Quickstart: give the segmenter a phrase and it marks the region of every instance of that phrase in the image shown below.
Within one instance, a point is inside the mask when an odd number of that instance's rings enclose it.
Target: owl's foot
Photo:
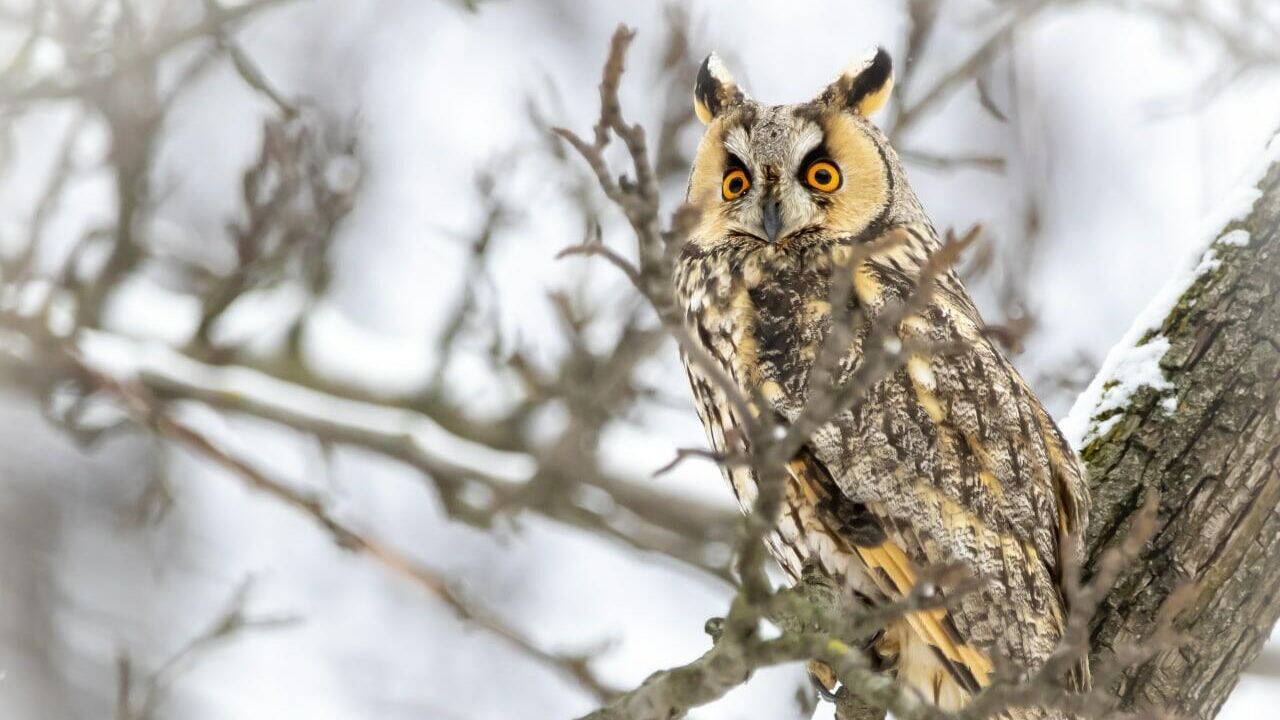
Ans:
[[[815,687],[821,699],[830,702],[835,702],[838,679],[829,665],[817,660],[810,660],[805,664],[811,681]]]

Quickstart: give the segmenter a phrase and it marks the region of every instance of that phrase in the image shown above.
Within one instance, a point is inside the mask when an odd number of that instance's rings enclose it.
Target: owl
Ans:
[[[795,581],[808,566],[832,576],[873,605],[905,599],[931,568],[960,567],[977,580],[974,591],[954,594],[946,608],[911,613],[885,627],[867,649],[901,681],[944,710],[957,710],[992,681],[999,658],[1032,670],[1054,652],[1065,626],[1064,557],[1079,557],[1090,503],[1081,467],[1051,417],[984,329],[983,321],[955,272],[930,270],[930,293],[916,295],[930,258],[942,245],[886,136],[868,118],[888,100],[892,85],[891,59],[882,49],[849,69],[807,104],[767,106],[744,94],[714,53],[702,64],[694,90],[695,113],[706,126],[691,171],[686,199],[698,216],[675,262],[675,292],[688,330],[722,372],[715,373],[684,357],[698,412],[714,450],[727,457],[748,450],[739,412],[715,379],[727,376],[750,402],[745,408],[785,425],[796,420],[808,400],[851,377],[873,351],[906,355],[860,397],[819,426],[786,468],[785,502],[765,541],[785,572]],[[757,492],[754,470],[727,462],[723,471],[742,509],[750,510]],[[834,372],[814,372],[831,336],[840,340]],[[1057,710],[1026,708],[1007,711],[1012,718],[1062,718]],[[1083,660],[1067,680],[1077,690],[1088,686],[1088,666]]]

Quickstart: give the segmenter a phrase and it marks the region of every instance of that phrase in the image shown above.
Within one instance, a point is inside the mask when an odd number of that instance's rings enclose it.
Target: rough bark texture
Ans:
[[[1258,187],[1263,193],[1245,219],[1231,222],[1219,234],[1245,229],[1252,238],[1247,246],[1215,242],[1211,250],[1221,263],[1201,275],[1180,298],[1157,332],[1171,343],[1160,364],[1173,390],[1143,389],[1133,396],[1113,428],[1082,450],[1091,476],[1095,504],[1089,539],[1091,562],[1107,539],[1121,533],[1149,487],[1160,491],[1162,525],[1142,557],[1105,603],[1094,623],[1094,657],[1141,639],[1150,631],[1161,603],[1180,585],[1195,582],[1191,601],[1174,624],[1190,641],[1127,672],[1118,690],[1126,708],[1162,708],[1176,716],[1210,718],[1218,712],[1241,673],[1257,655],[1280,613],[1280,406],[1280,163],[1272,164]],[[1161,405],[1176,395],[1177,407],[1173,414]]]

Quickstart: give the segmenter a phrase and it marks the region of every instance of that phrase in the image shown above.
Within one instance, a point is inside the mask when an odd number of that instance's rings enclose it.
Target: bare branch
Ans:
[[[0,103],[17,105],[37,101],[66,99],[91,95],[97,88],[126,76],[141,68],[151,65],[178,48],[198,39],[218,36],[230,26],[268,9],[286,4],[295,0],[252,0],[215,14],[208,14],[199,22],[155,40],[134,51],[116,58],[109,71],[91,79],[76,79],[69,82],[45,80],[23,88],[0,87]]]
[[[542,649],[513,627],[465,601],[438,575],[392,547],[362,534],[332,515],[321,499],[288,486],[230,454],[191,426],[173,418],[146,395],[87,365],[73,353],[69,351],[83,377],[95,388],[115,398],[137,423],[153,428],[160,435],[183,445],[228,471],[249,487],[262,492],[314,521],[316,525],[328,533],[340,548],[365,556],[438,598],[461,619],[485,629],[525,655],[537,660],[601,699],[607,699],[615,692],[595,677],[584,658],[556,654]]]
[[[291,616],[251,616],[245,609],[252,581],[246,578],[236,589],[226,604],[226,608],[210,623],[209,627],[188,641],[145,677],[134,680],[134,663],[128,655],[122,653],[117,659],[117,701],[116,720],[153,720],[172,687],[184,669],[217,646],[241,636],[245,632],[286,627],[297,623],[299,619]],[[140,699],[135,702],[135,688],[140,694]]]

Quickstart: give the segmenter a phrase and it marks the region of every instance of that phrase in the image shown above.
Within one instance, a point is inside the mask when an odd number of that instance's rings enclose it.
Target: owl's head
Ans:
[[[714,52],[701,66],[694,89],[695,112],[707,127],[694,160],[687,200],[700,211],[700,219],[690,238],[691,244],[707,247],[730,240],[786,245],[803,239],[858,236],[884,221],[895,201],[895,184],[901,185],[896,157],[883,134],[867,118],[887,101],[893,84],[891,59],[882,48],[851,67],[807,104],[768,106],[755,102],[741,90]]]

